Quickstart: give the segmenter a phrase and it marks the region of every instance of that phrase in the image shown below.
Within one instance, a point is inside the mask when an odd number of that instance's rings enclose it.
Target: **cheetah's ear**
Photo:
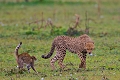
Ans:
[[[93,43],[94,45],[94,41],[88,41],[88,43]]]
[[[94,44],[94,42],[92,41],[89,42]]]

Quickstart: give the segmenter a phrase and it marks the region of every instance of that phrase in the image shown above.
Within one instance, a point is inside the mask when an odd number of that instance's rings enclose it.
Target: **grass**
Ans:
[[[84,0],[71,2],[70,1],[64,2],[57,2],[47,1],[47,0],[42,3],[38,3],[37,1],[33,2],[25,3],[26,2],[15,3],[11,2],[7,3],[0,3],[0,72],[1,70],[0,76],[0,80],[51,80],[103,80],[120,80],[120,50],[119,52],[120,46],[120,30],[119,26],[120,20],[119,11],[120,3],[115,0],[109,0],[109,2],[106,0],[101,0],[101,14],[99,17],[98,15],[97,7],[96,9],[97,4],[94,0],[88,1],[88,2]],[[95,56],[87,56],[87,68],[86,70],[82,70],[82,69],[78,71],[78,66],[80,62],[78,56],[67,51],[67,52],[66,56],[64,60],[64,65],[65,63],[67,67],[64,72],[60,70],[58,65],[56,62],[55,66],[58,68],[57,69],[56,71],[51,71],[51,68],[49,64],[50,60],[50,59],[46,60],[42,59],[40,55],[48,53],[50,50],[51,44],[54,38],[58,35],[65,35],[65,31],[69,28],[69,25],[74,25],[75,18],[75,14],[79,14],[81,19],[80,26],[76,29],[79,30],[84,30],[85,28],[85,14],[86,10],[88,12],[88,16],[90,19],[89,23],[90,31],[90,36],[95,42],[95,50],[93,51],[94,55]],[[30,74],[26,71],[22,72],[18,72],[18,70],[16,67],[16,62],[14,56],[14,50],[17,45],[21,40],[23,43],[22,47],[20,48],[19,53],[25,52],[29,52],[30,55],[34,55],[37,57],[37,61],[35,63],[35,67],[38,72],[37,76],[32,69]],[[56,28],[54,34],[56,35],[51,35],[50,33],[51,27],[49,26],[46,28],[39,28],[41,25],[41,20],[38,24],[34,23],[33,22],[30,26],[29,23],[42,19],[42,14],[43,12],[43,17],[46,21],[49,17],[51,19]],[[43,25],[47,24],[44,21]]]

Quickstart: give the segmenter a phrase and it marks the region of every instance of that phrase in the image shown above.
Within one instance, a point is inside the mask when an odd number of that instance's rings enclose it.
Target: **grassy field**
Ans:
[[[48,0],[50,1],[45,0],[44,2],[37,2],[37,0],[33,2],[31,1],[27,3],[23,1],[17,3],[13,1],[13,2],[3,3],[5,2],[0,2],[0,80],[55,80],[120,80],[120,1],[116,0],[103,0],[99,3],[95,0],[68,0],[64,1]],[[60,70],[58,64],[56,63],[55,65],[57,69],[56,71],[51,71],[51,68],[49,64],[50,63],[50,59],[46,60],[41,58],[41,55],[49,52],[51,47],[51,44],[54,38],[59,35],[66,35],[66,32],[70,26],[74,25],[75,19],[75,14],[78,14],[80,17],[80,23],[76,30],[80,31],[85,29],[85,21],[86,17],[85,14],[87,10],[88,16],[87,14],[89,21],[89,36],[94,40],[95,44],[95,49],[93,52],[93,56],[87,56],[87,69],[85,70],[79,70],[78,72],[78,68],[80,61],[77,55],[71,53],[67,51],[67,53],[64,60],[64,65],[65,63],[67,67],[64,72]],[[35,63],[35,67],[39,74],[35,74],[33,70],[31,68],[31,74],[26,71],[19,73],[17,68],[16,67],[16,63],[14,55],[14,51],[16,46],[17,46],[20,41],[24,42],[23,43],[22,47],[20,48],[19,53],[25,52],[29,52],[30,55],[32,55],[36,56],[37,60]],[[51,26],[43,27],[47,24],[46,23],[47,20],[51,20],[53,24],[56,27],[52,35],[51,33]],[[43,24],[42,23],[42,19],[43,21],[44,19]],[[82,34],[81,32],[80,35]],[[77,34],[76,37],[78,36]]]

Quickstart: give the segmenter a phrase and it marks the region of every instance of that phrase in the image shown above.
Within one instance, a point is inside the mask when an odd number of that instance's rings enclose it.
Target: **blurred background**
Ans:
[[[9,26],[13,27],[14,26],[12,25],[17,26],[27,29],[26,30],[32,29],[31,30],[27,32],[31,34],[33,33],[33,34],[35,33],[30,31],[33,30],[40,30],[36,32],[36,33],[40,31],[42,29],[46,30],[46,28],[50,28],[49,32],[48,30],[47,32],[51,34],[60,35],[62,34],[74,36],[75,35],[79,35],[83,33],[90,33],[96,35],[96,33],[100,35],[104,35],[108,33],[111,33],[111,29],[113,31],[111,28],[107,28],[111,26],[112,28],[114,27],[118,28],[117,27],[120,21],[120,17],[119,15],[120,11],[119,7],[119,0],[0,0],[0,22],[1,26]],[[108,29],[110,29],[110,32],[108,32]],[[117,31],[115,30],[115,32],[119,32]],[[59,26],[59,30],[58,28]]]

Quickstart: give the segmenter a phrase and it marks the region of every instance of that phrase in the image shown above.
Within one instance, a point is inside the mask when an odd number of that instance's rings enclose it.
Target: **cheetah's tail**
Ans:
[[[55,46],[53,43],[50,51],[47,55],[42,55],[41,57],[45,59],[47,59],[51,57],[54,52]]]

